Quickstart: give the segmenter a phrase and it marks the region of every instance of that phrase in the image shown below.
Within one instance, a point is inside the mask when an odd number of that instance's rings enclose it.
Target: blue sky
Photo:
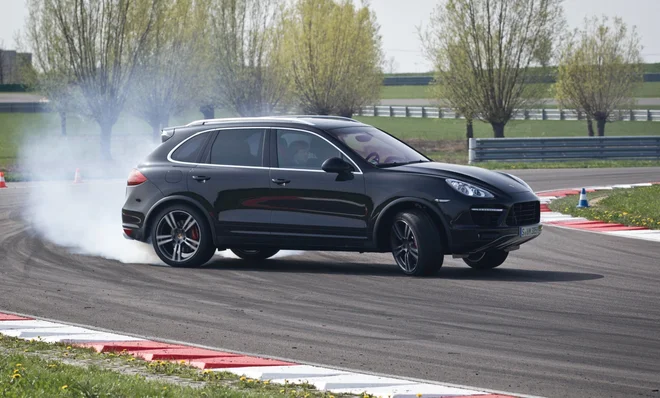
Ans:
[[[430,66],[421,54],[419,41],[417,37],[416,26],[426,23],[438,0],[370,0],[371,5],[376,13],[381,29],[384,49],[388,58],[393,58],[396,72],[419,72],[429,70]],[[644,48],[642,52],[646,62],[660,62],[660,23],[658,19],[660,12],[660,0],[565,0],[564,6],[568,24],[572,28],[579,27],[586,16],[596,15],[619,16],[630,25],[636,25],[641,36]],[[14,34],[22,29],[27,12],[25,0],[0,0],[0,42],[4,41],[4,48],[14,48]]]

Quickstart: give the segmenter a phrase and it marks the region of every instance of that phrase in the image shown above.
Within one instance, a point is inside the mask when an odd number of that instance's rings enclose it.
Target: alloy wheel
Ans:
[[[393,255],[397,263],[402,270],[407,273],[413,273],[417,267],[419,260],[419,250],[413,230],[406,221],[400,219],[395,221],[392,227],[391,242]]]
[[[190,214],[181,210],[174,210],[167,213],[160,219],[156,229],[156,241],[159,251],[166,257],[174,262],[184,262],[189,259],[197,253],[199,249],[201,240],[201,231],[197,220]]]

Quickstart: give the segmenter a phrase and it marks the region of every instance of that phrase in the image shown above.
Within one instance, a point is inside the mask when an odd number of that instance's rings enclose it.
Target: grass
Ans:
[[[376,126],[406,141],[423,152],[438,160],[454,163],[467,163],[467,154],[465,135],[465,121],[461,119],[437,119],[373,117],[357,117],[357,119]],[[23,142],[37,140],[46,137],[60,137],[59,124],[59,117],[52,113],[0,113],[0,171],[5,171],[7,181],[23,180],[27,178],[18,167],[19,149]],[[505,136],[510,137],[557,137],[586,136],[586,125],[584,121],[512,121],[505,127]],[[496,168],[614,167],[621,166],[656,166],[659,162],[613,161],[606,162],[536,163],[515,164],[507,163],[498,163]],[[660,122],[610,122],[606,127],[606,136],[636,135],[660,135]],[[114,138],[130,136],[147,140],[151,133],[150,127],[141,120],[129,115],[123,115],[115,126],[113,133]],[[100,130],[94,121],[70,116],[68,123],[68,139],[82,139],[98,142]],[[492,137],[492,128],[487,123],[475,122],[474,133],[477,138]],[[201,114],[193,110],[171,120],[171,125],[182,124],[201,117]],[[131,143],[127,140],[113,139],[113,153],[118,153]],[[93,151],[82,155],[92,158],[98,157]],[[482,167],[495,167],[490,164],[483,164]]]
[[[465,121],[461,119],[411,118],[367,117],[357,117],[356,119],[380,128],[402,139],[449,140],[463,140],[465,136]],[[587,136],[586,121],[529,121],[510,121],[505,128],[505,137],[558,137]],[[609,136],[640,135],[660,135],[660,123],[635,121],[636,122],[615,122],[606,124],[605,134]],[[494,136],[490,124],[480,122],[474,122],[474,135],[478,138],[485,138]]]
[[[429,99],[430,95],[429,86],[383,86],[381,93],[381,99]],[[660,82],[644,82],[635,90],[634,97],[637,98],[660,98]],[[550,89],[552,84],[543,84],[547,86],[548,94],[548,98],[552,97]]]
[[[106,397],[127,396],[172,397],[224,397],[228,398],[251,397],[294,397],[327,398],[334,397],[331,393],[318,391],[309,383],[298,384],[286,383],[282,385],[239,376],[226,372],[203,371],[185,365],[163,361],[147,362],[127,354],[98,354],[94,350],[36,341],[28,341],[0,335],[0,395],[10,397]]]
[[[577,195],[572,195],[552,201],[549,205],[551,210],[570,215],[595,220],[618,223],[630,226],[639,226],[654,229],[660,229],[660,185],[654,185],[650,187],[639,187],[628,189],[616,189],[612,191],[599,191],[587,194],[591,207],[587,208],[576,208],[577,200]]]

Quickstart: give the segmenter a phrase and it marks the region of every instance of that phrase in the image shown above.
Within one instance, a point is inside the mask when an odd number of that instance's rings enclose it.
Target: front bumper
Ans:
[[[453,227],[451,231],[453,244],[452,251],[453,254],[468,254],[491,250],[512,250],[517,249],[520,245],[538,237],[541,234],[529,236],[521,236],[521,227],[480,228],[471,227]],[[537,227],[542,230],[542,225],[539,223],[531,225],[527,225],[523,227]]]

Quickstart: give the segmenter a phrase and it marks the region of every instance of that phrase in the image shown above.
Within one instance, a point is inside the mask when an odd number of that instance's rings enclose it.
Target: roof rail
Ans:
[[[355,119],[341,116],[329,115],[288,115],[288,117],[295,118],[301,118],[320,119],[324,119],[341,120],[354,122],[358,123],[362,123],[361,122]]]
[[[240,121],[252,121],[256,122],[263,121],[288,121],[292,122],[310,125],[315,125],[312,123],[295,117],[285,116],[266,116],[262,117],[250,117],[228,118],[204,119],[193,121],[185,126],[195,126],[213,124],[219,124]]]

